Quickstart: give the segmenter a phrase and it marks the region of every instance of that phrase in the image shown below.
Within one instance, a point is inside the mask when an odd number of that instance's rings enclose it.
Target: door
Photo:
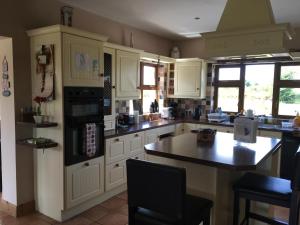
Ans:
[[[73,35],[63,34],[63,68],[64,86],[88,86],[103,87],[103,72],[104,68],[103,63],[103,42]]]
[[[115,129],[115,51],[114,49],[105,47],[104,50],[104,87],[103,96],[104,108],[104,112],[105,130]]]
[[[180,97],[200,97],[201,69],[201,63],[200,61],[197,61],[193,62],[177,62],[175,65],[174,89],[175,96]]]
[[[66,192],[67,200],[66,204],[67,208],[70,208],[80,204],[85,201],[92,198],[96,197],[104,193],[104,157],[100,157],[95,159],[80,163],[70,166],[66,167],[66,179],[67,177]]]
[[[140,57],[138,53],[126,52],[127,51],[117,50],[117,70],[116,75],[117,73],[116,93],[116,97],[122,99],[138,99],[140,95],[140,89],[139,91],[140,81],[140,65],[139,60],[140,62]]]
[[[126,183],[126,162],[127,161],[123,160],[112,164],[106,165],[106,175],[105,190],[108,191],[121,185],[125,183]]]

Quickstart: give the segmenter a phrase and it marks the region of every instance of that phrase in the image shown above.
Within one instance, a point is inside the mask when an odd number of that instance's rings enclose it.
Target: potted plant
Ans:
[[[33,117],[35,122],[35,123],[39,124],[43,122],[43,116],[41,112],[41,105],[42,103],[47,101],[47,98],[38,96],[37,96],[33,99],[38,105],[36,109],[36,111]]]

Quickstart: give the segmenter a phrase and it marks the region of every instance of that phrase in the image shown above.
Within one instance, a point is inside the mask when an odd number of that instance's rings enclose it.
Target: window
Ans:
[[[276,117],[286,117],[295,116],[296,111],[300,111],[300,63],[270,63],[266,64],[247,64],[216,66],[216,74],[214,84],[215,88],[214,105],[215,108],[221,107],[224,112],[239,112],[242,110],[253,109],[256,115],[272,115]]]
[[[142,101],[143,113],[149,113],[150,111],[150,106],[152,102],[156,99],[157,99],[157,65],[153,64],[143,63],[141,63],[141,89]]]
[[[279,66],[280,73],[277,78],[278,80],[275,86],[275,94],[278,101],[274,103],[274,109],[278,112],[277,116],[295,116],[296,112],[300,112],[300,64],[285,64]]]
[[[245,79],[244,102],[244,110],[250,109],[254,109],[256,115],[272,115],[273,90],[274,74],[275,64],[267,64],[265,65],[247,65],[245,72]]]

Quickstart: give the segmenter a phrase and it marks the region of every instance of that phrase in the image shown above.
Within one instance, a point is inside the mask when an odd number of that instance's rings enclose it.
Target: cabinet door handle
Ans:
[[[100,77],[104,77],[104,74],[102,73],[97,75]]]
[[[139,159],[139,157],[135,157],[135,159]]]
[[[119,142],[119,139],[115,139],[115,142]]]
[[[140,88],[138,85],[137,89],[141,89]]]
[[[197,88],[197,90],[200,90],[200,88]]]
[[[84,163],[85,168],[86,167],[89,167],[90,166],[89,162],[88,162]]]
[[[119,168],[119,164],[115,164],[116,169],[118,166]]]
[[[139,135],[137,134],[135,134],[135,137],[139,137]]]
[[[115,89],[115,86],[112,86],[112,89]]]

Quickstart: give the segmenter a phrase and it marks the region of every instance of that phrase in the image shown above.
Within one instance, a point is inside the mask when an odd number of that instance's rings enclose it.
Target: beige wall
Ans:
[[[60,8],[63,4],[55,0],[27,0],[25,1],[12,0],[1,2],[0,15],[0,36],[12,37],[13,45],[14,67],[14,77],[15,82],[14,86],[16,121],[19,117],[20,108],[31,104],[31,84],[29,39],[26,34],[26,30],[60,23]],[[73,26],[85,30],[109,36],[111,42],[115,43],[128,45],[131,31],[134,35],[134,47],[162,55],[168,55],[173,42],[167,39],[124,25],[123,25],[75,8]],[[25,150],[19,146],[10,146],[6,150],[12,154],[16,154],[16,156],[10,159],[12,164],[17,164],[16,169],[16,176],[9,178],[14,180],[17,176],[17,196],[10,196],[7,200],[12,203],[19,205],[33,199],[33,189],[32,154],[32,150]],[[4,129],[2,132],[3,135],[15,132],[17,137],[31,136],[31,129],[24,130],[19,127],[14,132],[14,120],[11,129]],[[12,116],[15,110],[10,110]],[[7,119],[2,116],[2,120]],[[8,159],[4,156],[3,160]]]
[[[204,42],[202,38],[194,38],[196,39],[192,39],[177,41],[174,44],[178,46],[179,46],[181,53],[181,57],[184,58],[189,58],[193,57],[206,58],[205,51],[205,47]],[[287,48],[290,49],[300,49],[300,28],[296,28],[298,29],[295,29],[296,33],[295,39],[287,42]]]

